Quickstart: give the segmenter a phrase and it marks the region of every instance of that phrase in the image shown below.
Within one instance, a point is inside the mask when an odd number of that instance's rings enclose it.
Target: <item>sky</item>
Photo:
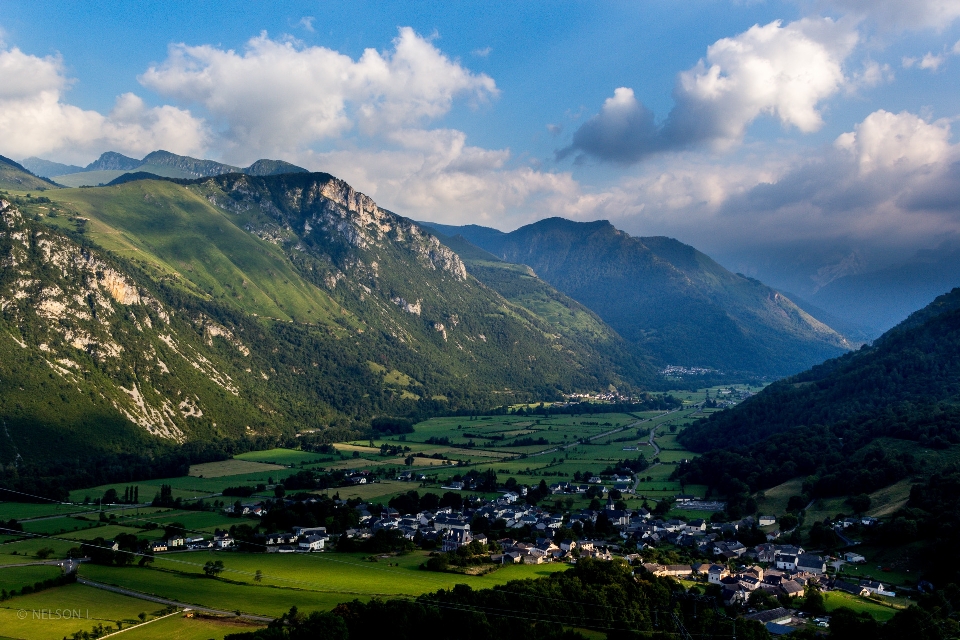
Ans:
[[[955,121],[960,112],[960,0],[657,0],[630,2],[455,3],[174,1],[133,3],[0,0],[0,154],[18,160],[33,156],[85,166],[107,150],[140,157],[156,149],[243,165],[267,156],[340,176],[384,207],[414,219],[456,224],[478,224],[509,230],[553,215],[578,220],[606,219],[634,236],[668,235],[692,244],[730,268],[807,295],[841,275],[879,269],[918,253],[960,247],[960,150]]]

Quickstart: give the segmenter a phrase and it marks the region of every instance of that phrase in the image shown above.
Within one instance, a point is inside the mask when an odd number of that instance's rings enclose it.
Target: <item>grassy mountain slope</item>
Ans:
[[[616,371],[630,371],[635,379],[651,379],[651,366],[647,358],[633,345],[627,342],[592,311],[539,278],[530,267],[506,262],[466,241],[461,235],[452,237],[437,233],[441,241],[463,258],[469,273],[513,303],[526,309],[549,322],[557,331],[571,339],[590,345],[599,353],[604,354],[602,365]]]
[[[49,180],[35,176],[21,165],[5,157],[0,156],[0,189],[19,190],[27,191],[30,190],[44,190],[57,188],[57,185]]]
[[[785,296],[755,280],[729,272],[707,256],[675,240],[660,237],[634,238],[603,221],[579,223],[556,218],[537,222],[507,234],[474,226],[459,228],[436,226],[443,233],[461,233],[467,240],[509,262],[527,264],[545,281],[594,311],[626,339],[639,344],[664,364],[694,365],[766,375],[785,375],[844,352],[849,346],[843,337],[799,308]]]
[[[823,496],[874,490],[921,470],[914,455],[900,452],[888,443],[908,440],[921,448],[946,449],[960,444],[960,289],[956,288],[879,338],[873,345],[826,362],[800,374],[775,383],[737,407],[716,414],[684,431],[679,438],[686,447],[699,451],[718,450],[697,459],[684,471],[692,478],[701,478],[713,483],[737,480],[754,489],[772,486],[797,475],[808,476],[809,491]]]
[[[468,274],[459,256],[410,221],[390,213],[330,175],[301,173],[259,178],[234,174],[180,184],[162,180],[144,180],[111,187],[49,191],[50,198],[17,198],[4,209],[0,245],[0,418],[8,429],[0,437],[0,462],[58,460],[57,442],[79,458],[98,451],[129,450],[160,438],[181,441],[359,426],[375,414],[420,414],[440,410],[481,408],[555,396],[557,392],[637,385],[644,369],[609,370],[604,353],[521,305],[512,303]]]

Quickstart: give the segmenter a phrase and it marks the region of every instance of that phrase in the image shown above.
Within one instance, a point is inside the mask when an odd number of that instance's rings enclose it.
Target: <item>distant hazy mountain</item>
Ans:
[[[473,225],[461,227],[426,223],[446,235],[458,235],[507,262],[529,265],[537,276],[595,312],[624,338],[642,347],[663,364],[697,366],[775,376],[791,374],[846,351],[851,346],[843,336],[805,312],[784,295],[751,278],[731,273],[695,248],[665,237],[636,238],[616,229],[607,221],[580,223],[552,217],[508,233]]]
[[[40,177],[53,178],[56,176],[84,171],[84,168],[74,165],[69,165],[34,157],[23,159],[20,164],[31,172]]]
[[[32,173],[22,165],[4,156],[0,156],[0,189],[21,190],[40,190],[56,188],[58,185],[47,179],[37,176]]]
[[[286,173],[307,173],[306,169],[281,160],[260,159],[245,169],[214,161],[183,156],[160,150],[152,152],[139,160],[114,152],[105,152],[97,160],[82,168],[33,157],[24,161],[30,170],[39,175],[58,178],[57,183],[70,187],[105,185],[129,172],[145,172],[161,177],[188,179],[222,175],[232,173],[243,173],[256,176],[276,175]]]
[[[946,245],[937,249],[920,252],[906,263],[877,271],[845,276],[829,283],[810,297],[810,301],[848,322],[856,323],[868,328],[872,339],[909,316],[912,312],[925,306],[944,291],[960,285],[960,246]]]

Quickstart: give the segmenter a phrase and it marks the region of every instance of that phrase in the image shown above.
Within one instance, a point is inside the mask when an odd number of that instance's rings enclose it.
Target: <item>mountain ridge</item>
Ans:
[[[458,227],[437,224],[434,228],[448,235],[461,234],[465,239],[504,260],[529,265],[540,278],[593,310],[627,340],[651,349],[662,364],[680,364],[777,376],[795,372],[844,351],[850,346],[843,336],[805,312],[782,294],[746,276],[732,274],[700,251],[667,237],[634,238],[605,221],[583,223],[550,217],[508,233],[473,225]]]

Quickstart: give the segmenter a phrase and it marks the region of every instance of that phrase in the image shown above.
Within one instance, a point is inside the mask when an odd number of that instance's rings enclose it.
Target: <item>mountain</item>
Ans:
[[[4,156],[0,156],[0,189],[18,190],[22,191],[31,190],[43,190],[56,188],[59,185],[47,179],[39,177],[33,174],[22,165]]]
[[[703,480],[709,484],[723,483],[728,492],[734,480],[753,490],[766,488],[797,476],[808,476],[807,486],[812,495],[844,495],[873,491],[919,471],[931,472],[936,469],[920,463],[938,451],[960,452],[960,305],[960,289],[953,289],[876,340],[873,344],[831,360],[795,376],[771,384],[760,393],[732,409],[719,412],[685,430],[678,439],[692,451],[713,451],[693,461],[682,471],[689,481]]]
[[[69,165],[33,157],[24,159],[20,163],[22,166],[37,176],[48,178],[52,178],[61,175],[84,171],[84,168],[74,165]]]
[[[68,187],[95,186],[108,184],[123,175],[133,172],[144,172],[160,177],[186,179],[222,175],[230,173],[244,173],[257,176],[277,175],[284,173],[308,173],[306,169],[281,160],[260,159],[246,168],[242,168],[209,160],[199,159],[159,150],[151,153],[139,160],[114,152],[105,152],[95,161],[83,168],[58,163],[38,158],[24,160],[37,169],[41,175],[57,176],[60,184]]]
[[[118,170],[120,171],[133,170],[145,163],[144,162],[115,152],[105,152],[95,161],[86,166],[84,171],[105,171]]]
[[[231,174],[189,181],[141,180],[111,187],[50,190],[41,198],[14,197],[3,203],[0,227],[0,417],[0,463],[53,464],[68,449],[74,461],[101,453],[131,451],[159,441],[182,442],[251,436],[291,436],[296,432],[353,433],[376,415],[420,415],[437,411],[472,410],[610,387],[632,390],[654,372],[648,367],[615,359],[597,344],[612,338],[598,325],[599,338],[586,339],[573,323],[560,327],[530,309],[510,301],[472,276],[459,256],[413,222],[385,210],[347,184],[327,174],[293,173],[266,177]],[[570,301],[571,316],[595,321],[590,313]]]
[[[798,307],[784,295],[751,278],[731,273],[694,248],[667,237],[633,238],[605,221],[582,223],[552,217],[507,233],[476,226],[455,227],[424,223],[444,234],[459,236],[508,262],[529,265],[540,278],[593,311],[622,336],[651,354],[662,364],[708,367],[728,371],[770,376],[788,375],[846,351],[850,346],[845,338]]]
[[[877,271],[849,275],[836,279],[820,289],[810,298],[812,302],[849,322],[856,322],[869,328],[873,338],[905,319],[910,313],[927,305],[942,292],[960,285],[960,247],[956,244],[946,244],[938,248],[919,252],[906,262]]]
[[[644,381],[649,384],[656,384],[656,378],[652,374],[650,358],[634,345],[627,342],[591,310],[557,290],[553,286],[537,277],[529,266],[508,263],[470,243],[460,235],[452,237],[435,232],[442,243],[457,253],[463,260],[470,274],[511,302],[550,322],[557,332],[582,345],[588,345],[602,357],[596,362],[607,370],[616,371],[625,378]]]

